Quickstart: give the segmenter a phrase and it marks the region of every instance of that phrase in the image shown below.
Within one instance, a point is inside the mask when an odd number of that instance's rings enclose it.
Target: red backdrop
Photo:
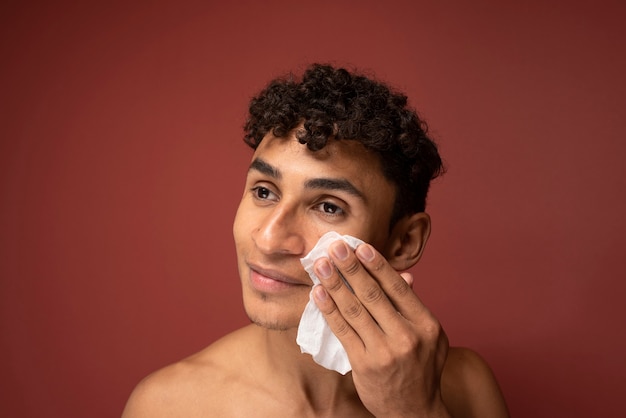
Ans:
[[[510,2],[320,1],[298,4],[292,1],[170,2],[52,2],[44,3],[7,1],[0,6],[0,354],[1,364],[0,417],[118,417],[132,388],[145,374],[194,352],[247,321],[242,310],[230,229],[250,153],[240,140],[247,101],[269,78],[316,60],[366,68],[405,91],[430,124],[450,171],[433,186],[429,209],[435,225],[423,262],[415,269],[417,292],[442,320],[453,344],[475,347],[489,361],[498,376],[514,417],[622,417],[626,375],[624,326],[626,206],[625,201],[626,112],[625,9],[622,2]]]

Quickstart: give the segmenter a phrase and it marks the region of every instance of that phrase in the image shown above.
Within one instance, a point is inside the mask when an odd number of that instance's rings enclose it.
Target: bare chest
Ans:
[[[188,416],[201,417],[209,417],[218,416],[222,417],[289,418],[297,417],[301,418],[348,417],[358,418],[363,417],[371,418],[372,416],[364,407],[358,399],[349,399],[342,402],[337,402],[332,405],[313,405],[303,399],[299,401],[292,396],[281,396],[281,391],[277,390],[273,393],[265,388],[260,390],[253,388],[240,388],[236,393],[230,390],[220,391],[220,394],[215,394],[195,403],[195,411]]]

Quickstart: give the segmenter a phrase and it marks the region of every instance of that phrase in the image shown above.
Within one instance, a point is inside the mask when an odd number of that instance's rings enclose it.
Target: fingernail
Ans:
[[[315,298],[321,302],[326,301],[328,295],[327,294],[325,290],[322,286],[318,285],[319,286],[315,286],[314,291]]]
[[[335,245],[332,249],[333,254],[337,259],[341,260],[345,260],[348,256],[348,252],[346,244],[342,242],[342,243]]]
[[[362,259],[366,261],[372,261],[375,255],[372,249],[369,245],[366,244],[362,244],[357,247],[356,252],[358,256]]]
[[[317,275],[320,279],[325,279],[331,276],[331,266],[328,260],[324,259],[323,259],[316,263],[315,267]]]

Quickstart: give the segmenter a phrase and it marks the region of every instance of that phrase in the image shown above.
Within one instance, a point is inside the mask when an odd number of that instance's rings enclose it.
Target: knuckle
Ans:
[[[346,275],[352,276],[358,273],[360,269],[360,263],[355,259],[353,259],[347,264],[341,268],[342,274],[343,272],[345,276]]]
[[[344,322],[337,324],[334,331],[337,336],[342,336],[347,335],[347,334],[349,330],[349,326]]]
[[[404,356],[414,352],[420,344],[419,338],[415,332],[404,332],[397,335],[397,342],[396,349],[400,355]]]
[[[326,283],[325,282],[325,287],[329,292],[334,293],[335,293],[340,290],[343,285],[342,279],[336,278],[333,280],[331,280]]]
[[[320,306],[318,304],[318,307],[322,313],[328,317],[330,317],[338,314],[338,310],[336,305],[334,303],[331,303]]]
[[[379,353],[377,357],[377,362],[379,366],[380,367],[384,369],[390,369],[394,367],[397,363],[397,360],[395,356],[388,350],[384,350]]]
[[[422,326],[422,333],[424,339],[432,342],[438,341],[442,332],[441,324],[435,318],[430,318],[423,321]]]
[[[368,269],[373,272],[379,272],[385,269],[385,260],[380,258],[377,258],[369,267],[368,265]]]
[[[359,303],[355,302],[350,304],[345,308],[343,312],[345,317],[353,319],[358,317],[362,314],[363,310],[363,306]]]
[[[382,290],[379,286],[375,285],[371,285],[364,291],[361,297],[364,303],[374,303],[379,301],[384,298],[384,294]]]
[[[412,289],[404,279],[400,278],[400,280],[397,280],[392,283],[390,291],[395,295],[401,296],[405,296],[407,293],[412,292]]]
[[[351,329],[350,325],[346,322],[345,321],[341,321],[341,322],[336,323],[333,331],[336,336],[340,337],[348,335],[351,330]]]
[[[351,326],[346,322],[341,313],[338,307],[334,303],[326,309],[327,310],[322,311],[327,320],[328,324],[332,326],[332,332],[338,337],[345,336],[349,334],[351,330]]]

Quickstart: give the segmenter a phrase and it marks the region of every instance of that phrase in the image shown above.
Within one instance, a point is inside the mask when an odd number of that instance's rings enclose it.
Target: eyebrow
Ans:
[[[281,179],[282,175],[279,170],[263,160],[256,157],[252,162],[249,168],[249,171],[255,170],[261,173],[269,176],[276,179]]]
[[[364,194],[348,180],[341,178],[322,178],[324,177],[310,179],[305,182],[305,188],[310,189],[329,190],[342,191],[354,196],[362,200],[366,200]],[[248,171],[254,170],[278,180],[283,177],[281,172],[275,167],[260,158],[257,158],[252,161]]]
[[[339,179],[331,178],[316,178],[305,181],[305,188],[314,189],[329,190],[342,191],[359,198],[365,201],[365,197],[361,191],[355,187],[352,183],[345,179],[337,178]]]

